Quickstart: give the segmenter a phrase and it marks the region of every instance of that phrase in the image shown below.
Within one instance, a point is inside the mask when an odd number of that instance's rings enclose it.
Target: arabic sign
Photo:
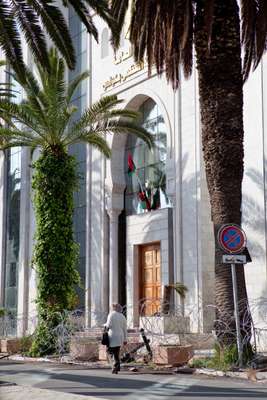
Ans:
[[[144,63],[140,62],[141,63],[136,63],[131,65],[127,70],[126,73],[119,73],[115,75],[110,77],[103,85],[103,88],[105,91],[116,86],[117,85],[122,83],[129,79],[130,77],[134,75],[140,71],[144,69]]]

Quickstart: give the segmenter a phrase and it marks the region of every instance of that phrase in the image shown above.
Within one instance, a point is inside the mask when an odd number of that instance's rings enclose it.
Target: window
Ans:
[[[20,200],[21,178],[21,152],[20,148],[11,148],[7,154],[7,213],[6,236],[6,252],[5,275],[5,308],[15,315],[17,310],[17,279],[19,259],[20,233]]]
[[[6,196],[6,232],[5,255],[5,266],[4,275],[5,279],[4,300],[4,306],[8,311],[10,316],[16,316],[17,312],[17,306],[18,296],[17,292],[18,280],[19,253],[20,247],[20,205],[21,183],[21,147],[15,147],[6,151],[6,183],[7,187]],[[13,86],[12,88],[16,96],[13,100],[17,103],[20,103],[23,97],[23,92],[19,84],[10,76],[10,81]],[[13,330],[8,333],[14,334],[16,327],[15,322],[12,326]]]
[[[77,143],[69,147],[69,153],[77,158],[77,172],[80,178],[79,181],[79,188],[74,194],[74,211],[73,222],[74,234],[75,240],[80,244],[78,267],[81,280],[81,286],[85,287],[85,249],[86,227],[86,145],[83,143]],[[82,23],[72,7],[70,7],[69,22],[70,33],[76,50],[76,65],[75,70],[69,70],[69,82],[76,78],[78,74],[84,72],[88,67],[88,59],[87,44],[88,34]],[[87,107],[88,80],[85,80],[78,88],[74,94],[72,100],[72,104],[77,107],[77,112],[73,115],[72,122],[73,123],[80,118],[83,112]],[[77,306],[83,308],[85,304],[85,296],[84,289],[77,287],[76,292],[79,298],[79,303]]]
[[[109,54],[109,33],[108,28],[104,28],[103,32],[102,30],[101,41],[101,57],[102,59],[107,57]]]
[[[152,99],[147,99],[139,109],[141,115],[139,124],[144,127],[154,136],[155,144],[154,149],[150,150],[146,144],[140,139],[132,135],[128,136],[126,147],[125,158],[126,193],[125,206],[127,214],[136,214],[170,206],[166,191],[166,168],[167,140],[166,129],[163,117],[157,105]],[[134,171],[129,171],[129,163],[132,158],[135,169]]]

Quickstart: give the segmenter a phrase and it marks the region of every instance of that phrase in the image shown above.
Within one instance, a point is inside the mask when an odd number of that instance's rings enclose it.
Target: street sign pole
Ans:
[[[236,268],[236,264],[242,264],[246,263],[246,256],[241,254],[237,255],[239,253],[245,248],[246,244],[246,236],[243,230],[238,226],[234,224],[225,224],[219,229],[218,234],[218,242],[220,246],[228,255],[223,255],[222,259],[223,263],[229,264],[231,263],[232,282],[233,288],[234,310],[235,318],[237,341],[238,359],[239,367],[243,367],[243,349],[241,332],[240,325],[240,321],[238,299],[237,285]]]
[[[237,339],[238,359],[239,367],[243,367],[243,350],[241,333],[240,326],[240,320],[239,311],[238,298],[237,285],[236,272],[236,268],[235,264],[231,264],[232,279],[233,289],[234,306],[235,318],[236,327]]]

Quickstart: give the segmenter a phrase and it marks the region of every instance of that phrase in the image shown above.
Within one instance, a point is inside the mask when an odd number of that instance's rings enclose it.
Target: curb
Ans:
[[[36,358],[17,355],[10,355],[8,358],[9,360],[14,361],[28,362],[35,363],[47,363],[56,364],[77,365],[86,367],[90,367],[90,366],[95,369],[95,368],[108,369],[110,368],[109,364],[105,363],[102,364],[100,361],[99,363],[93,362],[95,363],[89,362],[82,362],[71,360],[62,359],[56,358],[40,357]]]
[[[240,371],[226,371],[204,368],[191,368],[183,367],[180,369],[174,368],[151,369],[146,365],[136,365],[122,364],[124,370],[138,374],[142,373],[155,375],[158,374],[168,375],[177,374],[186,374],[203,375],[217,377],[226,377],[247,380],[254,382],[263,382],[267,381],[267,371],[254,370],[252,369]],[[93,369],[103,369],[105,370],[110,369],[110,365],[104,362],[103,363],[89,362],[82,362],[71,360],[64,359],[64,356],[61,360],[59,359],[43,357],[35,358],[27,357],[16,355],[12,355],[7,358],[12,361],[16,361],[38,363],[42,363],[61,364],[82,366]],[[131,371],[132,368],[136,368],[138,371]]]
[[[224,371],[202,368],[204,369],[197,369],[199,368],[195,369],[194,374],[195,374],[219,377],[225,377],[242,379],[249,380],[255,382],[262,382],[267,381],[267,371],[262,372],[260,371],[254,370],[236,371],[238,372],[228,371]]]

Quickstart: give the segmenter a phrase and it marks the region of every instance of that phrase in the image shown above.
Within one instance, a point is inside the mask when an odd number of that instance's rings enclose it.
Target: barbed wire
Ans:
[[[195,349],[210,348],[217,339],[229,337],[229,343],[236,342],[235,318],[233,314],[220,309],[213,304],[204,305],[201,309],[195,304],[176,305],[167,302],[162,299],[141,300],[138,304],[123,306],[122,311],[127,317],[129,331],[138,341],[138,329],[134,330],[136,318],[138,312],[138,328],[143,328],[152,348],[161,344],[168,345],[177,345],[191,344]],[[73,339],[82,343],[88,341],[99,343],[108,312],[100,310],[93,310],[85,315],[84,309],[77,309],[73,311],[66,311],[57,314],[58,325],[53,329],[53,334],[56,338],[56,346],[57,354],[62,358],[69,350],[70,344]],[[257,299],[250,299],[249,304],[245,302],[239,302],[240,321],[242,334],[242,344],[244,348],[249,342],[254,350],[253,363],[262,352],[267,350],[267,298],[259,298]],[[26,316],[9,314],[8,313],[0,317],[0,337],[19,337],[25,326],[29,327],[26,333],[34,335],[34,328],[37,324],[38,319],[35,313]],[[201,332],[199,328],[199,321],[203,320],[208,314],[212,323],[205,333]],[[216,316],[223,316],[220,320]]]

